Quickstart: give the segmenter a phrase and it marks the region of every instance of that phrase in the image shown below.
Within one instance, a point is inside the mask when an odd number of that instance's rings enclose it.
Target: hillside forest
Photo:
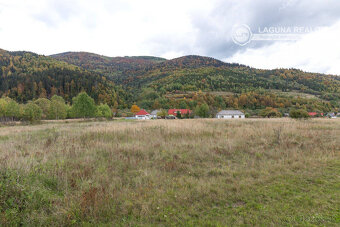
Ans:
[[[23,51],[13,52],[0,50],[0,94],[3,103],[33,104],[37,105],[42,100],[51,102],[57,97],[63,100],[66,106],[73,107],[74,97],[83,92],[93,99],[94,106],[106,105],[115,116],[124,116],[129,114],[132,105],[136,104],[141,108],[148,110],[178,108],[195,110],[203,105],[208,105],[208,116],[212,116],[221,109],[239,109],[245,111],[249,116],[257,115],[269,108],[273,109],[282,115],[293,109],[302,109],[309,112],[338,112],[340,105],[340,77],[335,75],[328,75],[317,73],[310,73],[295,69],[284,69],[266,70],[256,69],[242,65],[225,63],[213,58],[198,56],[186,56],[170,60],[154,57],[141,56],[137,57],[117,57],[113,58],[84,52],[70,52],[49,56],[45,56]],[[69,112],[69,116],[76,116]]]

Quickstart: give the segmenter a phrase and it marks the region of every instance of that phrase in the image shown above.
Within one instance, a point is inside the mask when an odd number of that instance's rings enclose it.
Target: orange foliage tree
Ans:
[[[135,105],[132,105],[131,110],[131,112],[135,114],[139,112],[140,110],[140,109],[137,105],[133,104]]]

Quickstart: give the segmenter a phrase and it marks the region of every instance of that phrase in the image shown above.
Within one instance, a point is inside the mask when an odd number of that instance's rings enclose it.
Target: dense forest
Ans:
[[[106,103],[115,111],[130,108],[133,104],[137,104],[142,108],[150,109],[187,108],[194,109],[203,104],[207,104],[212,114],[220,109],[229,108],[235,108],[244,110],[251,114],[257,114],[262,110],[268,107],[275,108],[284,113],[293,108],[302,108],[308,111],[326,112],[331,111],[339,111],[340,103],[340,76],[304,72],[296,69],[286,69],[266,70],[256,69],[242,65],[226,63],[213,58],[197,56],[186,56],[170,60],[154,57],[117,57],[113,58],[84,52],[70,52],[49,56],[43,56],[28,52],[11,52],[0,50],[0,97],[6,96],[20,103],[24,103],[41,98],[50,98],[56,95],[61,96],[67,103],[72,104],[72,98],[83,91],[93,98],[96,104]]]
[[[67,102],[71,102],[72,98],[82,91],[86,92],[95,99],[97,103],[106,103],[116,108],[120,105],[124,106],[124,93],[120,98],[119,91],[124,92],[109,79],[104,75],[84,69],[80,67],[60,61],[58,61],[50,57],[43,56],[28,52],[8,52],[0,49],[0,96],[7,96],[17,101],[22,103],[39,98],[49,98],[55,95],[61,95]]]
[[[95,71],[110,76],[114,75],[118,75],[127,70],[136,69],[141,67],[148,66],[165,61],[166,59],[156,57],[146,56],[119,57],[110,57],[84,52],[68,52],[52,55],[50,56],[55,59],[79,66],[84,68],[88,70]]]

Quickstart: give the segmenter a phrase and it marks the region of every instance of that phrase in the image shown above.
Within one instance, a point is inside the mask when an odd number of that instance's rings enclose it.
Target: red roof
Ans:
[[[317,112],[309,112],[309,114],[308,112],[309,116],[315,116],[319,114]],[[319,115],[323,116],[323,113],[322,113]]]
[[[191,111],[192,110],[186,109],[169,109],[168,111],[168,115],[172,115],[177,116],[177,112],[180,112],[181,114],[181,115],[189,113],[190,115]]]
[[[141,110],[137,113],[134,115],[149,115],[149,113],[147,112],[143,109]]]

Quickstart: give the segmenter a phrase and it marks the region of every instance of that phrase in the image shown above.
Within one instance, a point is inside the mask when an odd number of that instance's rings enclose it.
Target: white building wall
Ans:
[[[151,118],[147,115],[136,115],[136,118],[140,120],[147,120]]]
[[[217,115],[217,118],[220,119],[244,119],[245,117],[245,115]]]

